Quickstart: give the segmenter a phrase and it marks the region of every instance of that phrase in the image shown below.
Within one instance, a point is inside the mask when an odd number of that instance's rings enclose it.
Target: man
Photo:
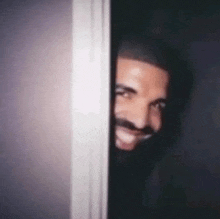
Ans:
[[[170,78],[168,71],[157,64],[153,59],[157,57],[152,57],[148,53],[144,58],[144,54],[134,54],[136,51],[120,50],[117,62],[115,96],[115,106],[114,113],[116,121],[115,128],[115,146],[122,150],[130,151],[134,150],[141,141],[149,138],[160,130],[162,126],[162,114],[167,102],[168,94],[168,89]]]
[[[170,48],[158,40],[148,40],[144,37],[136,36],[131,36],[123,39],[117,52],[116,65],[114,111],[114,137],[112,152],[110,171],[110,218],[141,218],[149,214],[143,206],[143,194],[146,178],[148,178],[155,166],[156,162],[160,160],[165,150],[170,143],[167,139],[171,139],[178,133],[178,115],[183,108],[185,102],[188,98],[189,94],[189,87],[185,86],[184,84],[187,75],[180,71],[178,75],[174,70],[183,71],[183,68],[178,69],[177,58]],[[175,119],[172,126],[169,119]],[[172,130],[172,136],[168,137]]]
[[[154,136],[170,131],[175,125],[175,134],[172,129],[172,135],[178,134],[178,124],[179,120],[177,118],[180,112],[183,111],[185,103],[188,100],[191,83],[183,65],[178,58],[174,50],[172,50],[164,43],[160,40],[150,40],[143,36],[129,36],[122,39],[117,51],[116,66],[114,102],[114,140],[114,145],[116,149],[116,154],[121,154],[129,157],[129,154],[133,154],[140,150],[141,143],[144,143],[144,150],[149,149],[145,142],[151,142]],[[174,119],[176,121],[169,122]]]

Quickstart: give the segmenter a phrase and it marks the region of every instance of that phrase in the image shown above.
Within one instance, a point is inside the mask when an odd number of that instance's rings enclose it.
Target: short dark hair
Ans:
[[[148,63],[159,67],[163,69],[168,71],[169,70],[167,57],[168,59],[166,48],[167,47],[162,41],[158,40],[149,39],[143,36],[128,35],[123,37],[119,45],[118,49],[117,56],[120,57],[131,59]]]
[[[130,35],[126,35],[122,37],[118,46],[117,53],[117,57],[121,57],[135,60],[149,63],[167,71],[170,76],[170,84],[169,95],[171,99],[175,98],[179,105],[180,103],[183,110],[183,105],[188,101],[191,91],[193,83],[193,77],[192,72],[189,66],[189,62],[185,61],[182,57],[180,52],[161,39],[155,39],[149,38],[144,35],[136,35],[132,34]]]

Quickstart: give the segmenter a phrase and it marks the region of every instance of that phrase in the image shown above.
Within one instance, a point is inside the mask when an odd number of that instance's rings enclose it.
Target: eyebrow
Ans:
[[[163,98],[160,98],[156,100],[151,103],[151,104],[155,104],[163,102],[161,103],[167,103],[167,99]]]
[[[124,85],[120,84],[116,84],[115,89],[124,89],[122,90],[126,91],[130,93],[137,94],[137,91],[134,89],[130,87],[128,87]],[[154,104],[161,103],[161,102],[166,103],[167,102],[167,98],[159,98],[157,99],[150,104]]]
[[[126,91],[130,93],[137,94],[137,91],[134,89],[130,87],[125,86],[121,84],[116,84],[115,89],[119,89],[119,88],[124,90],[125,91]]]

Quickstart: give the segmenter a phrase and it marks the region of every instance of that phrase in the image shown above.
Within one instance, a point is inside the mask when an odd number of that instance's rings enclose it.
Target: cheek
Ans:
[[[118,98],[115,98],[114,107],[114,114],[116,114],[119,110],[120,106],[120,102],[119,104]]]
[[[123,112],[126,107],[126,105],[125,101],[121,101],[123,100],[119,97],[118,96],[115,100],[114,109],[114,113],[115,115],[119,115]]]

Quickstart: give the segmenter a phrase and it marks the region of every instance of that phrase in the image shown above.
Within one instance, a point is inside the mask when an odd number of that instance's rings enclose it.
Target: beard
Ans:
[[[134,167],[132,168],[144,166],[148,163],[150,157],[154,156],[156,154],[152,154],[156,151],[152,149],[156,147],[154,147],[158,137],[156,134],[149,139],[141,141],[133,150],[129,151],[120,149],[116,147],[115,143],[112,143],[111,146],[111,161],[115,167]]]
[[[127,167],[137,169],[147,168],[145,167],[153,165],[158,161],[159,161],[166,151],[167,147],[167,142],[163,140],[165,139],[162,131],[157,132],[151,127],[146,127],[143,129],[138,129],[135,125],[128,121],[123,119],[113,117],[113,124],[110,139],[111,139],[110,144],[110,166],[117,168],[125,168]],[[133,150],[123,150],[116,146],[115,140],[116,138],[115,133],[116,127],[123,127],[132,130],[138,131],[144,135],[142,136],[151,135],[151,137],[147,139],[145,138],[139,142]]]

